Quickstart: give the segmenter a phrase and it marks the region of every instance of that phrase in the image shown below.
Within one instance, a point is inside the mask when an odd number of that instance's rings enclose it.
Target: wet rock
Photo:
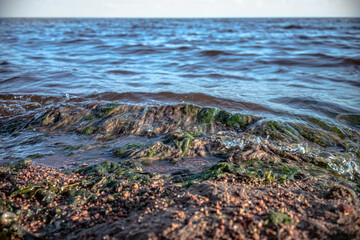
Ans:
[[[235,190],[228,186],[206,182],[202,182],[204,183],[197,183],[191,186],[188,191],[192,193],[201,195],[208,198],[213,201],[217,201],[230,202],[232,195],[233,197],[233,192],[235,192]]]
[[[54,200],[56,196],[57,195],[53,192],[48,190],[40,190],[42,191],[38,191],[37,194],[41,200],[42,201],[47,204],[52,203]]]
[[[0,221],[1,225],[5,227],[9,226],[13,223],[17,221],[18,217],[17,215],[11,212],[5,212],[1,214]]]
[[[349,124],[350,126],[354,126],[355,127],[360,128],[360,115],[350,115],[340,114],[336,116],[336,120],[337,119],[342,122]]]
[[[272,152],[264,147],[264,146],[257,144],[247,144],[242,150],[238,150],[232,153],[228,159],[229,162],[233,162],[237,164],[244,162],[249,160],[258,159],[262,161],[279,161],[280,157],[276,155]]]

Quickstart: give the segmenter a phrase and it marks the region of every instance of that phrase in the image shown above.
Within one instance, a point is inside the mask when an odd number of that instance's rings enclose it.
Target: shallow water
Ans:
[[[197,171],[218,161],[232,159],[234,154],[244,161],[251,157],[277,160],[284,158],[326,165],[340,174],[360,180],[360,93],[360,19],[325,19],[0,19],[0,163],[32,158],[39,164],[58,167],[71,167],[105,161],[122,161],[128,157],[115,155],[118,150],[134,143],[144,145],[130,153],[137,160],[143,160],[145,172],[165,173],[186,168]],[[163,145],[161,144],[179,133],[184,134]],[[187,135],[195,132],[201,134],[191,137]],[[173,155],[162,154],[176,154],[176,162],[172,162]],[[156,149],[154,157],[147,156]],[[188,148],[189,142],[195,145]]]
[[[338,114],[360,114],[360,36],[359,19],[329,19],[0,19],[0,86],[2,110],[0,115],[13,114],[10,108],[20,109],[15,105],[11,105],[7,99],[12,98],[14,94],[28,102],[27,97],[40,98],[44,95],[56,103],[79,97],[89,100],[109,99],[135,103],[171,103],[188,102],[208,106],[213,106],[232,111],[244,111],[265,116],[296,119],[298,115],[306,115],[335,121]]]

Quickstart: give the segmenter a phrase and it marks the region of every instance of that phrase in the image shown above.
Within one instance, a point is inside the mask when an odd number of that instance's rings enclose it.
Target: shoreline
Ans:
[[[351,129],[329,124],[315,118],[308,118],[306,124],[272,121],[255,116],[232,113],[219,109],[186,104],[159,106],[147,106],[129,105],[114,102],[97,104],[59,106],[48,109],[39,114],[7,123],[2,130],[2,147],[8,154],[4,157],[11,162],[0,166],[1,224],[3,238],[82,239],[197,239],[202,237],[220,239],[327,239],[336,238],[355,239],[360,237],[360,182],[357,170],[360,133]],[[62,167],[57,168],[43,166],[56,160]]]

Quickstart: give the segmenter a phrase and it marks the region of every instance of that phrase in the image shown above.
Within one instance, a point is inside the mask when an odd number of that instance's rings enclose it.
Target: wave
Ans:
[[[344,66],[342,67],[351,66],[360,66],[360,59],[344,57],[333,56],[321,53],[312,53],[308,54],[299,54],[292,58],[283,57],[279,57],[270,59],[259,59],[255,61],[261,64],[274,65],[285,66],[294,66],[313,67],[315,68],[320,67],[337,67]]]
[[[203,50],[198,53],[199,56],[213,57],[224,56],[230,56],[235,54],[232,53],[227,51],[217,50]]]
[[[125,103],[148,104],[148,103],[169,104],[187,103],[202,106],[216,107],[231,111],[245,111],[274,112],[265,106],[257,104],[252,102],[238,101],[219,97],[215,97],[207,94],[199,93],[187,93],[159,92],[155,93],[139,92],[127,92],[121,93],[111,92],[107,92],[91,94],[77,94],[55,95],[16,94],[0,93],[0,100],[17,100],[21,99],[22,101],[37,102],[41,103],[42,105],[67,103],[76,102],[87,102],[110,101],[119,101]]]
[[[0,65],[10,65],[10,62],[3,60],[5,61],[0,61]]]
[[[283,27],[285,29],[304,29],[304,27],[299,25],[288,25]]]
[[[354,112],[350,109],[335,103],[331,103],[312,98],[312,97],[303,98],[297,97],[278,97],[280,98],[275,98],[271,100],[272,102],[285,104],[295,109],[307,109],[323,114],[323,116],[329,117],[334,119],[338,114],[349,113]]]
[[[69,40],[61,41],[61,43],[67,44],[78,43],[85,42],[88,40],[84,39],[71,39],[73,40]]]
[[[110,70],[105,73],[113,74],[126,75],[135,75],[140,74],[140,73],[132,71],[126,70]]]
[[[240,76],[233,75],[229,75],[213,73],[211,74],[188,74],[180,75],[181,77],[192,78],[202,78],[219,79],[235,79],[245,81],[251,81],[255,79],[253,78],[251,78],[247,77],[247,78]]]

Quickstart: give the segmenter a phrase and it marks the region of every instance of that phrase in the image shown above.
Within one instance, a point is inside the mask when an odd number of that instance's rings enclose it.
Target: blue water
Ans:
[[[167,103],[190,102],[202,105],[213,106],[233,111],[242,111],[260,115],[295,119],[299,116],[313,116],[334,121],[339,114],[360,114],[360,19],[339,19],[328,19],[0,19],[0,115],[18,114],[19,111],[27,111],[27,107],[15,105],[14,99],[21,99],[23,105],[28,101],[37,101],[44,105],[57,103],[63,101],[79,101],[118,100],[126,102],[147,103]]]

